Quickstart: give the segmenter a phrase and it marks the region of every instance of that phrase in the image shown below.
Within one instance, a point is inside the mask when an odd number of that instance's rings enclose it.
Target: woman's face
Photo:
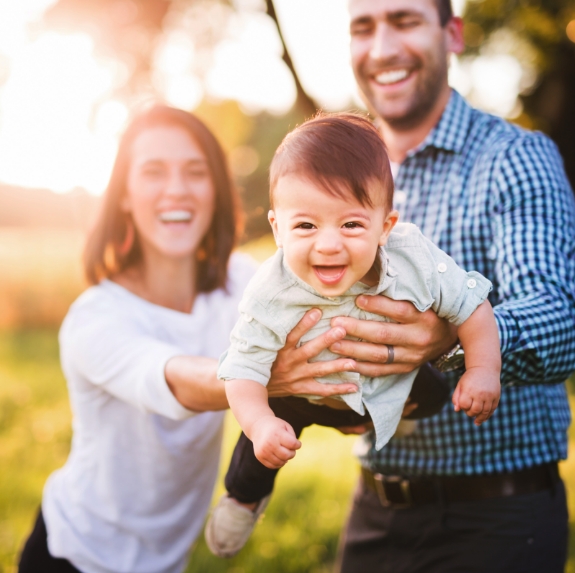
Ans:
[[[206,157],[199,145],[184,129],[176,126],[158,126],[148,129],[135,138],[131,150],[131,159],[127,177],[127,193],[122,203],[122,208],[131,214],[145,255],[152,253],[174,259],[186,258],[194,255],[211,224],[215,205],[215,192]]]

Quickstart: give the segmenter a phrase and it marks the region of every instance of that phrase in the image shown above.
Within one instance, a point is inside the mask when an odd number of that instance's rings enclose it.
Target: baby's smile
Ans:
[[[323,284],[331,286],[338,284],[344,276],[347,270],[347,266],[345,265],[332,266],[322,265],[314,265],[313,268],[316,276]]]

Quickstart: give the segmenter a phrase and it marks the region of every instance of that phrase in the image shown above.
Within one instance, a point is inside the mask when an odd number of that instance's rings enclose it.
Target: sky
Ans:
[[[121,131],[128,116],[127,106],[110,95],[118,76],[118,63],[95,58],[92,38],[80,33],[65,35],[39,28],[38,23],[42,13],[54,0],[19,0],[0,3],[0,181],[20,186],[48,188],[61,193],[81,187],[95,194],[102,193],[108,180]],[[189,36],[175,24],[157,48],[154,59],[154,83],[165,100],[175,106],[191,109],[205,96],[238,100],[246,111],[253,113],[264,110],[279,114],[288,110],[295,98],[295,88],[290,74],[281,58],[281,45],[272,21],[262,11],[262,0],[235,0],[241,9],[230,19],[224,40],[217,46],[204,83],[193,75],[194,51]],[[347,0],[274,0],[288,49],[304,87],[326,110],[360,105],[349,61]],[[517,61],[504,53],[487,54],[471,63],[452,62],[449,82],[477,105],[504,116],[516,114],[517,97],[524,74]],[[464,0],[454,2],[455,11],[461,14]]]

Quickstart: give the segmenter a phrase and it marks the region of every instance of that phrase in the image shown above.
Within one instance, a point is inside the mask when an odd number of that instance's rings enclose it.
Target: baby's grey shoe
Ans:
[[[205,527],[204,535],[208,547],[213,554],[219,557],[230,558],[236,555],[244,546],[248,540],[258,520],[263,513],[269,502],[271,494],[260,500],[256,508],[252,511],[244,507],[225,494],[213,509]]]

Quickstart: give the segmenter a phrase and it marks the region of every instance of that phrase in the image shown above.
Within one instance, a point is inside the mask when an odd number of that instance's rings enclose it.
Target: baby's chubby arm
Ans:
[[[281,467],[294,457],[297,450],[301,447],[301,443],[297,438],[293,429],[288,423],[276,417],[268,404],[268,393],[266,387],[252,380],[240,379],[232,379],[225,382],[225,388],[230,407],[244,433],[253,443],[255,455],[262,464],[271,469],[276,469]]]
[[[452,398],[455,411],[463,410],[469,417],[475,417],[475,425],[479,426],[491,416],[497,407],[500,397],[501,354],[498,330],[492,307],[488,301],[484,301],[458,329],[458,336],[465,353],[465,363],[466,371],[459,381]]]

